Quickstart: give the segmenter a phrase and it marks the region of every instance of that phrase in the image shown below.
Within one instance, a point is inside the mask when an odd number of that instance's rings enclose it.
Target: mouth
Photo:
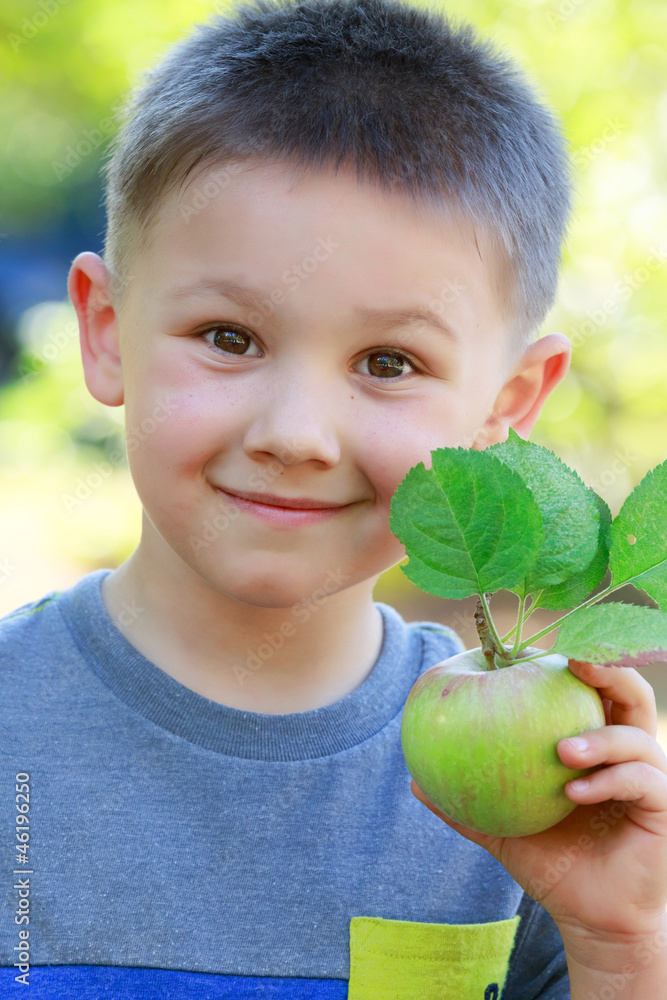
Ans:
[[[216,491],[225,496],[227,501],[255,520],[263,522],[273,530],[283,530],[303,528],[340,516],[344,516],[344,512],[352,508],[354,504],[343,504],[333,505],[329,502],[308,498],[291,498],[249,493],[242,494],[216,487]],[[303,506],[293,506],[300,503]],[[252,499],[257,496],[261,499]]]
[[[340,503],[304,497],[283,497],[262,493],[237,491],[218,487],[222,491],[231,496],[266,506],[282,508],[288,510],[332,510],[350,505],[346,503]]]

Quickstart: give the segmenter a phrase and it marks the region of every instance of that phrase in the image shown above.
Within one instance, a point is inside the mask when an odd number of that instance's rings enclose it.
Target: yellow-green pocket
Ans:
[[[521,917],[488,923],[463,925],[426,923],[358,916],[350,919],[350,972],[348,1000],[500,1000],[516,932]]]

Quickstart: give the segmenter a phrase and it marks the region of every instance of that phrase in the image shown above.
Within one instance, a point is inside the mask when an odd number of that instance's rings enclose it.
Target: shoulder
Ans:
[[[36,713],[38,704],[53,688],[54,679],[66,655],[63,650],[66,629],[56,606],[60,591],[51,591],[40,598],[22,605],[0,619],[0,688],[3,693],[0,706],[0,727],[9,727],[11,720],[16,725],[25,724],[26,708]]]
[[[61,591],[54,590],[35,600],[22,605],[0,619],[0,673],[4,684],[9,683],[13,668],[25,676],[25,670],[28,664],[34,664],[36,658],[46,661],[45,651],[53,648],[58,634],[64,627],[59,613],[56,608],[56,603]]]
[[[28,740],[49,735],[44,721],[59,712],[66,718],[76,701],[84,696],[85,687],[91,676],[85,651],[73,623],[79,615],[89,619],[94,608],[94,598],[100,575],[105,572],[97,570],[85,575],[72,585],[49,591],[42,596],[18,607],[0,619],[0,727],[12,732],[17,739]]]
[[[402,650],[402,655],[420,674],[436,664],[465,650],[465,645],[455,631],[447,625],[439,622],[425,620],[407,621],[399,610],[384,602],[375,602],[384,616],[386,631],[391,642]]]
[[[436,664],[465,650],[465,645],[459,636],[450,626],[437,622],[423,620],[407,623],[407,627],[422,639],[422,658],[423,670],[427,670]]]
[[[72,637],[61,612],[61,602],[71,589],[53,589],[40,597],[18,607],[0,619],[0,683],[7,685],[15,675],[18,683],[26,681],[28,672],[32,680],[45,676],[55,669],[59,660],[71,655]]]
[[[46,615],[40,614],[56,601],[62,590],[53,590],[38,599],[22,605],[0,618],[0,645],[5,647],[23,639],[27,632],[33,631],[35,627],[39,627],[52,618],[52,607]]]

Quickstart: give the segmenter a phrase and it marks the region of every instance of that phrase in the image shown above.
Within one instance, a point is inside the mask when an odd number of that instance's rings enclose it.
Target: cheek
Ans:
[[[235,431],[235,418],[242,410],[234,396],[218,379],[199,376],[189,378],[186,370],[176,371],[165,362],[160,366],[156,365],[133,384],[126,398],[126,439],[134,442],[134,451],[142,451],[141,460],[155,465],[164,463],[181,465],[197,462],[217,448],[224,447]]]
[[[189,480],[199,479],[204,466],[217,447],[223,446],[222,434],[229,431],[226,421],[205,420],[201,402],[193,395],[182,396],[172,393],[161,403],[135,408],[126,423],[126,444],[130,471],[138,493],[156,498],[167,488],[172,495]]]
[[[397,408],[389,419],[383,414],[383,419],[366,428],[364,444],[367,467],[372,470],[372,478],[380,502],[388,508],[391,497],[410,469],[422,461],[427,469],[431,467],[433,450],[446,447],[470,447],[485,420],[486,414],[480,407],[471,410],[458,395],[447,400],[438,399],[425,402],[424,406]]]

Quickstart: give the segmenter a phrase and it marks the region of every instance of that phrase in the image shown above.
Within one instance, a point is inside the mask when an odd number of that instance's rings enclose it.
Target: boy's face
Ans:
[[[125,403],[129,462],[145,514],[140,552],[157,573],[182,572],[185,564],[216,591],[251,605],[287,608],[322,587],[337,573],[342,588],[368,581],[404,558],[404,548],[389,530],[390,498],[408,470],[420,460],[431,467],[431,450],[445,446],[479,446],[506,436],[490,414],[518,359],[509,349],[511,333],[498,296],[495,264],[471,228],[432,216],[417,217],[407,200],[358,183],[354,173],[309,173],[297,183],[282,164],[257,163],[226,172],[227,185],[206,184],[212,174],[195,175],[182,192],[163,201],[149,246],[134,262],[123,309],[98,337],[113,357],[115,339],[119,345],[119,367],[107,366],[101,393],[100,358],[83,358],[88,386],[104,403]],[[344,507],[328,518],[286,526],[262,518],[231,500],[226,490],[309,498]],[[213,287],[216,282],[254,287],[261,301],[252,307]],[[378,316],[423,307],[435,312],[436,323]]]

